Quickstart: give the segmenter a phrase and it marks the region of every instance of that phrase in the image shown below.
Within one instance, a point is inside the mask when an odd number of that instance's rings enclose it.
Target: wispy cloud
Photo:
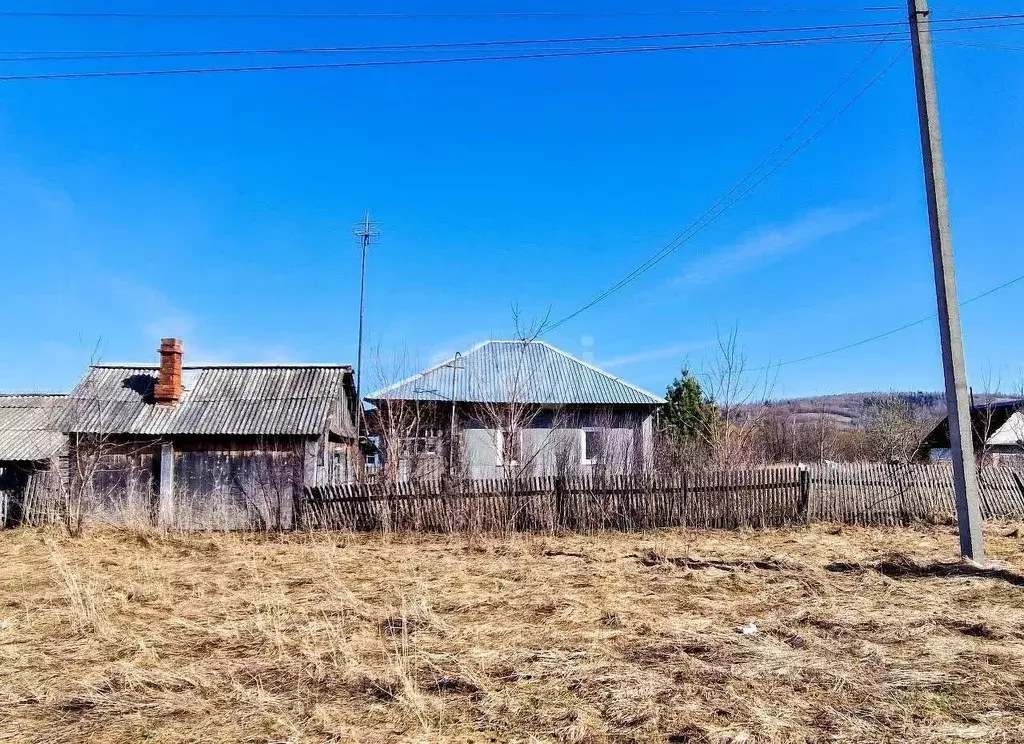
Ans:
[[[426,356],[428,366],[436,365],[449,360],[458,352],[463,352],[485,340],[494,337],[482,332],[465,334],[448,339],[429,350]]]
[[[199,364],[242,362],[283,363],[294,361],[296,356],[292,349],[273,340],[255,342],[242,338],[222,338],[212,341],[208,332],[204,332],[203,324],[191,313],[183,309],[159,289],[143,282],[117,275],[107,275],[103,278],[109,291],[109,295],[125,308],[124,318],[135,325],[135,332],[154,350],[162,337],[175,337],[184,339],[186,364]]]
[[[856,210],[827,208],[813,210],[789,223],[764,227],[721,249],[704,259],[694,262],[678,280],[683,283],[694,284],[708,283],[755,268],[780,256],[806,250],[826,238],[850,232],[878,215],[878,210]]]
[[[644,362],[680,356],[692,351],[702,350],[710,346],[709,342],[665,346],[611,358],[598,362],[597,366],[606,369],[612,369]]]

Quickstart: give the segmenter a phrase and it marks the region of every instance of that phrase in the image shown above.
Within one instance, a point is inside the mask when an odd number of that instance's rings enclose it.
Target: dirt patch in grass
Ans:
[[[0,740],[58,742],[399,742],[664,742],[1017,741],[1024,724],[1024,543],[1009,523],[987,529],[990,568],[956,564],[957,536],[948,528],[888,529],[816,527],[772,532],[666,532],[585,536],[470,537],[350,535],[164,535],[95,530],[74,541],[47,529],[0,532]]]

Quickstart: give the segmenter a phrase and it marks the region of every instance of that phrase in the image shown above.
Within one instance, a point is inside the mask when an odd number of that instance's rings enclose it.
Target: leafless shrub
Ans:
[[[869,408],[866,432],[873,459],[878,461],[899,462],[908,462],[915,458],[925,431],[917,409],[911,401],[897,393],[878,397]]]
[[[447,407],[448,419],[443,422],[438,406],[430,402],[397,398],[386,398],[377,402],[375,409],[368,415],[368,422],[373,436],[383,457],[378,470],[366,472],[364,480],[394,483],[415,478],[438,477],[443,473],[443,459],[457,440],[450,430],[451,406]],[[412,376],[415,365],[407,350],[399,350],[385,360],[378,347],[372,353],[372,368],[376,386],[383,389],[391,379]]]
[[[695,418],[692,424],[692,437],[672,438],[663,431],[658,448],[660,469],[729,470],[762,463],[764,458],[758,435],[770,411],[769,402],[774,381],[769,371],[751,369],[740,344],[738,330],[734,327],[726,333],[719,331],[715,350],[705,361],[698,377],[704,394],[707,398],[709,414]]]
[[[861,430],[853,427],[840,425],[823,401],[817,410],[803,415],[799,412],[771,405],[767,409],[756,434],[759,448],[766,463],[859,462],[869,459],[866,434]]]

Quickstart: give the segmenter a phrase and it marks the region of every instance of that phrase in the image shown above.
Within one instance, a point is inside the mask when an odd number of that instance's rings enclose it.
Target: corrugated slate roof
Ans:
[[[1017,446],[1024,443],[1024,412],[1018,410],[1011,415],[1007,420],[989,439],[988,444],[992,446]]]
[[[2,394],[0,398],[0,461],[13,461],[24,462],[45,460],[62,452],[67,439],[54,425],[56,416],[66,401],[67,395],[45,394],[20,394],[12,395]]]
[[[458,368],[455,372],[455,399],[460,402],[529,403],[552,405],[657,405],[665,402],[662,398],[626,382],[543,341],[515,341],[494,340],[481,343],[458,357]],[[454,358],[393,385],[374,392],[366,400],[395,400],[452,401]]]
[[[344,365],[227,365],[183,366],[183,396],[176,405],[157,405],[153,403],[153,390],[158,377],[158,368],[153,365],[96,365],[91,368],[73,392],[62,421],[63,430],[71,432],[146,435],[281,435],[318,436],[330,424],[332,433],[351,438],[355,433],[349,401],[352,383],[352,368]]]

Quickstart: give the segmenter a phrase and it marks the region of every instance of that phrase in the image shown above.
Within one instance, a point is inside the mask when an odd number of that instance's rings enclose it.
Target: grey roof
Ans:
[[[1008,418],[1006,422],[993,433],[989,439],[988,444],[994,446],[1020,446],[1024,441],[1024,412],[1017,410]]]
[[[42,461],[62,452],[67,438],[53,426],[55,417],[67,400],[67,395],[49,394],[0,394],[0,461],[14,461],[19,462]]]
[[[351,367],[344,365],[225,365],[183,366],[183,397],[176,405],[155,405],[151,396],[159,374],[157,365],[98,365],[91,367],[73,392],[61,421],[62,428],[69,432],[147,435],[277,435],[318,436],[330,425],[331,432],[344,437],[354,437],[352,403],[354,396]]]
[[[1010,438],[1017,432],[1021,418],[1016,414],[1024,409],[1024,399],[1009,399],[992,401],[972,406],[970,410],[971,425],[975,447],[980,447],[986,444],[1011,444]],[[951,447],[947,415],[941,415],[922,441],[922,448],[932,448],[945,449]],[[982,441],[982,437],[988,435],[994,438],[999,435],[995,443],[990,439],[987,443]],[[1013,426],[1005,427],[1010,421],[1014,421]]]
[[[477,345],[459,356],[455,376],[455,400],[462,402],[527,403],[554,405],[637,405],[652,406],[664,403],[662,398],[622,380],[543,341],[519,341],[493,340]],[[372,393],[367,401],[393,400],[452,401],[453,359],[435,366],[422,373]]]

